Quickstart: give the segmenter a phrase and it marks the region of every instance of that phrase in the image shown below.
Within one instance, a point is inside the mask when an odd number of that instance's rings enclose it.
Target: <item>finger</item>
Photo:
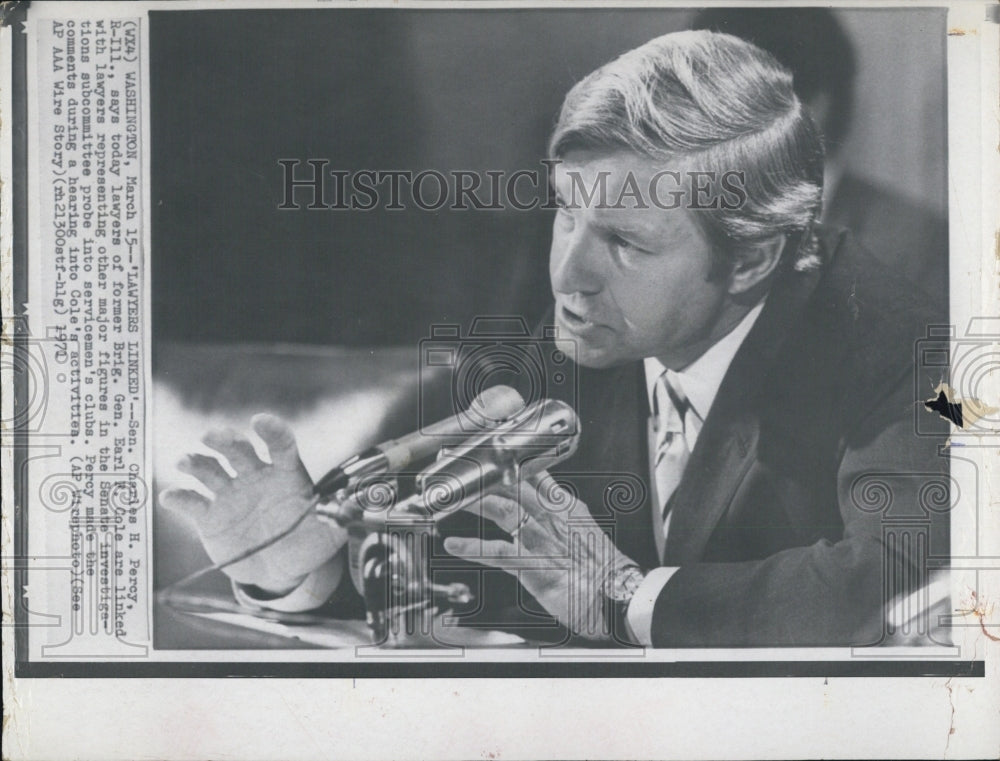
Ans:
[[[532,475],[525,475],[514,483],[508,485],[504,485],[498,488],[496,492],[516,498],[517,494],[527,486],[536,490],[540,488],[540,485],[552,479],[552,477],[546,469]]]
[[[229,485],[232,479],[216,458],[196,453],[185,456],[177,465],[178,469],[195,477],[211,490],[217,493]]]
[[[510,535],[516,546],[521,547],[519,557],[524,558],[524,549],[530,548],[534,550],[547,545],[551,538],[551,531],[549,524],[532,515],[530,511],[517,501],[496,495],[486,495],[482,500],[482,514],[494,522],[503,530]]]
[[[526,511],[537,519],[549,518],[556,514],[565,513],[575,503],[575,497],[563,486],[545,471],[521,483],[520,502]]]
[[[251,419],[251,425],[267,446],[272,463],[277,467],[284,470],[293,470],[299,468],[301,463],[293,432],[286,422],[277,416],[265,413],[256,415]]]
[[[521,553],[515,545],[509,542],[498,540],[482,540],[474,538],[447,537],[444,542],[444,549],[454,556],[505,571],[513,575],[522,570],[541,569],[550,569],[554,566],[551,558],[535,557]]]
[[[552,478],[552,477],[548,470],[544,469],[533,475],[528,476],[526,480],[537,488],[542,483],[547,480]]]
[[[535,484],[527,480],[522,480],[513,487],[515,496],[514,500],[515,504],[519,505],[521,512],[537,519],[543,518],[548,512],[542,503]],[[513,519],[517,521],[517,515]]]
[[[520,507],[515,500],[500,495],[491,494],[481,497],[481,511],[483,516],[497,524],[500,528],[509,533],[519,524],[522,513]]]
[[[447,537],[444,542],[445,550],[456,557],[471,560],[494,567],[503,568],[506,559],[517,558],[517,551],[513,544],[505,541],[495,540],[482,540],[474,538]]]
[[[232,428],[210,430],[202,439],[203,443],[225,456],[234,470],[238,473],[252,472],[263,468],[264,464],[257,456],[252,444],[247,439]]]
[[[188,516],[197,520],[203,517],[209,510],[210,502],[206,497],[196,491],[185,489],[173,488],[160,492],[159,501],[161,506],[174,512]]]

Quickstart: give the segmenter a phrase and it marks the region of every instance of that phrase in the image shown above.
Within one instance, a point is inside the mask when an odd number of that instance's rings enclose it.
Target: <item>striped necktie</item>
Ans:
[[[667,369],[656,381],[653,402],[656,429],[654,467],[656,488],[663,534],[666,535],[669,500],[681,480],[690,455],[685,435],[685,418],[690,405],[673,374]]]

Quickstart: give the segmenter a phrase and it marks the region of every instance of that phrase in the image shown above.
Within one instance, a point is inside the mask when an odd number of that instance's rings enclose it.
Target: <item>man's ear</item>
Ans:
[[[730,274],[728,291],[732,295],[743,294],[766,281],[775,270],[779,264],[786,240],[786,236],[782,234],[770,238],[765,241],[742,248],[736,258],[736,262]]]

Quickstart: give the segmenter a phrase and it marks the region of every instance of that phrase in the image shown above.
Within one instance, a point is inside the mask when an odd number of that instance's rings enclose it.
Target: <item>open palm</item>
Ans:
[[[313,484],[299,456],[293,435],[287,424],[276,416],[263,414],[253,417],[252,426],[267,445],[271,463],[262,461],[247,438],[232,429],[212,430],[202,441],[225,458],[237,475],[231,476],[216,457],[199,454],[188,455],[178,464],[179,469],[194,476],[215,495],[213,500],[190,489],[170,489],[160,494],[160,503],[165,507],[186,515],[194,522],[207,553],[215,563],[224,562],[286,531],[310,508]],[[235,581],[278,593],[294,588],[305,576],[331,558],[346,541],[346,531],[310,515],[292,532],[274,544],[223,570]]]

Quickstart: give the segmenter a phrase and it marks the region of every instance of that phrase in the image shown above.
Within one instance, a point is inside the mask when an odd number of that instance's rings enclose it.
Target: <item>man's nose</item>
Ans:
[[[603,277],[601,273],[601,252],[599,239],[581,226],[561,239],[553,242],[553,266],[550,273],[553,290],[564,294],[581,293],[592,294],[597,293],[603,288]]]

